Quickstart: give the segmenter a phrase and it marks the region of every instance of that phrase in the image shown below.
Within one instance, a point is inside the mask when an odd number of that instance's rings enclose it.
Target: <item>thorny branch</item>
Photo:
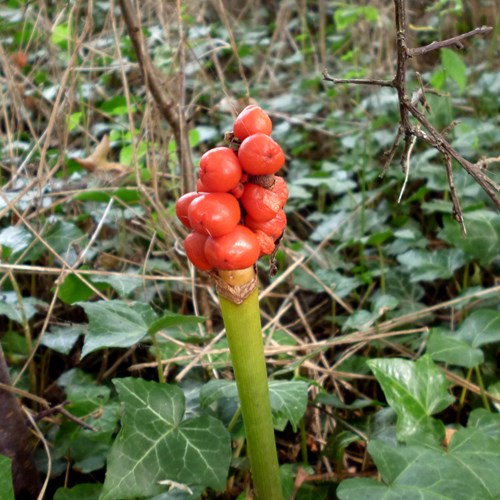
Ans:
[[[466,230],[462,213],[453,180],[452,163],[454,159],[481,187],[500,211],[500,200],[498,196],[500,185],[486,175],[484,169],[488,164],[492,163],[497,159],[482,159],[475,163],[470,162],[461,156],[452,146],[445,137],[447,131],[452,128],[453,123],[442,132],[438,131],[418,108],[419,104],[428,112],[428,107],[425,97],[425,89],[420,79],[420,89],[410,98],[407,93],[406,86],[406,76],[408,59],[414,56],[419,56],[446,47],[455,46],[459,48],[463,47],[462,41],[476,35],[483,35],[491,31],[491,27],[483,26],[466,33],[441,41],[436,41],[426,46],[415,48],[408,48],[406,38],[407,25],[405,0],[394,0],[395,8],[395,19],[397,35],[397,57],[396,76],[391,80],[363,79],[336,79],[329,75],[325,69],[323,74],[324,80],[337,84],[343,83],[392,87],[397,91],[400,111],[400,123],[394,143],[387,153],[387,160],[381,173],[382,177],[391,163],[402,138],[404,137],[404,145],[401,160],[403,171],[408,174],[410,157],[414,142],[418,138],[436,149],[442,154],[444,159],[453,207],[452,215],[460,223],[465,236]],[[412,116],[418,123],[414,126],[410,120]]]
[[[177,155],[181,172],[182,190],[186,192],[194,190],[194,168],[189,145],[187,121],[182,108],[176,102],[182,102],[182,95],[176,100],[168,94],[160,73],[153,63],[144,45],[141,28],[136,8],[131,0],[119,0],[120,9],[137,58],[143,79],[147,88],[151,93],[161,113],[172,129],[177,149]]]

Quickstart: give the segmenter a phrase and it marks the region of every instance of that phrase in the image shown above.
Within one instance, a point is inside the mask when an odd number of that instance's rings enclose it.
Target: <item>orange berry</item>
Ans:
[[[249,105],[239,114],[234,123],[233,132],[238,139],[243,140],[249,136],[258,133],[262,133],[268,135],[270,135],[272,131],[272,124],[271,120],[265,111],[262,110],[259,106],[253,105]]]
[[[251,175],[263,175],[274,174],[284,165],[285,157],[281,147],[270,137],[262,133],[256,133],[246,138],[239,147],[238,154],[238,158],[243,169],[247,173]]]

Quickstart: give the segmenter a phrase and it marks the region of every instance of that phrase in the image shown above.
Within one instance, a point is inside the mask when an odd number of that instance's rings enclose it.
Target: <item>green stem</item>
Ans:
[[[160,347],[155,333],[154,333],[150,335],[152,342],[156,360],[157,364],[157,368],[159,381],[161,383],[165,383],[165,378],[163,369],[162,358],[161,348]]]
[[[481,399],[482,397],[483,404],[486,410],[491,411],[491,410],[488,399],[485,393],[485,389],[481,371],[478,365],[477,364],[474,368],[479,387],[480,387]]]
[[[266,365],[263,345],[258,297],[258,290],[256,289],[239,305],[221,296],[219,297],[240,400],[256,500],[283,500],[270,402]],[[231,279],[230,285],[242,285],[250,279],[245,278],[241,281]],[[230,274],[243,273],[248,270],[242,270]]]

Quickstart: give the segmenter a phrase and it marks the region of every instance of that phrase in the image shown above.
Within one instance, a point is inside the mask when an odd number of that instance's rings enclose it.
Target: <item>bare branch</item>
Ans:
[[[338,79],[333,77],[329,75],[326,69],[325,69],[322,74],[325,81],[331,82],[335,84],[349,84],[370,85],[386,87],[394,87],[394,82],[388,80],[366,79]]]
[[[131,0],[119,0],[120,7],[139,65],[143,79],[147,88],[151,93],[161,113],[171,127],[177,147],[177,155],[181,170],[182,188],[184,192],[194,190],[194,167],[189,146],[187,122],[182,108],[178,105],[179,99],[174,99],[167,94],[161,73],[154,65],[149,54],[144,48],[140,23],[133,6]]]
[[[449,155],[445,154],[444,156],[448,180],[452,202],[453,206],[452,215],[455,220],[460,223],[464,237],[467,235],[467,232],[461,208],[460,202],[457,195],[454,183],[452,167],[452,160]]]
[[[407,62],[410,57],[424,54],[445,47],[461,45],[461,41],[477,35],[483,35],[491,31],[491,27],[483,26],[467,33],[446,40],[435,42],[426,46],[412,49],[407,46],[406,35],[407,25],[405,0],[394,0],[397,50],[396,76],[391,81],[371,79],[338,79],[330,77],[325,69],[323,73],[324,79],[335,84],[344,83],[363,84],[395,88],[397,92],[400,111],[400,123],[395,140],[389,151],[380,176],[384,177],[404,134],[404,147],[401,159],[402,168],[405,175],[405,179],[399,199],[400,200],[408,181],[410,156],[417,137],[440,152],[444,158],[453,205],[453,217],[460,223],[465,235],[465,226],[452,175],[452,160],[457,161],[461,166],[481,187],[500,211],[500,200],[497,194],[500,192],[500,186],[484,172],[487,165],[495,162],[499,158],[483,159],[474,164],[461,156],[448,141],[445,136],[458,122],[453,122],[440,133],[419,109],[420,104],[426,112],[430,112],[425,93],[435,91],[426,88],[419,74],[417,73],[420,88],[409,97],[406,90],[406,84]],[[416,126],[412,124],[411,116],[420,123]]]
[[[460,49],[464,46],[460,43],[464,40],[474,36],[488,34],[493,28],[491,27],[483,26],[475,29],[469,32],[441,41],[435,41],[425,46],[421,47],[408,49],[408,56],[411,57],[423,55],[436,50],[451,46],[458,46]]]

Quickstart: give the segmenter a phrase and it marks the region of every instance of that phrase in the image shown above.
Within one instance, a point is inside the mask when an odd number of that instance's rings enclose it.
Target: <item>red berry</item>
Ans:
[[[262,133],[256,133],[246,138],[239,147],[238,156],[240,163],[245,172],[252,175],[263,175],[274,174],[284,165],[285,157],[281,147],[270,137]]]
[[[227,192],[234,188],[240,181],[242,174],[242,170],[238,158],[233,150],[227,147],[217,147],[208,151],[201,157],[200,164],[200,180],[202,184],[208,192]]]
[[[184,242],[184,246],[187,257],[191,261],[194,266],[203,271],[207,271],[213,268],[206,258],[204,248],[208,236],[196,232],[192,232],[185,238]]]
[[[233,132],[238,139],[243,140],[249,136],[258,133],[262,133],[268,135],[270,135],[272,131],[272,123],[268,115],[259,107],[255,105],[248,106],[239,114],[234,123]]]
[[[274,241],[278,239],[282,234],[286,226],[287,221],[285,212],[281,208],[274,218],[268,221],[264,222],[259,222],[254,219],[248,215],[245,218],[245,225],[251,229],[255,231],[260,230],[270,236]]]
[[[275,247],[274,239],[263,231],[257,230],[253,233],[255,233],[259,242],[260,255],[270,255],[274,251]]]
[[[275,181],[273,186],[271,187],[271,191],[277,195],[280,200],[281,208],[284,206],[288,198],[288,193],[289,195],[288,188],[286,182],[283,177],[275,176]]]
[[[241,182],[240,182],[232,189],[231,189],[230,193],[238,199],[240,199],[243,194],[244,190],[244,184]]]
[[[176,203],[176,214],[181,223],[187,228],[191,229],[191,225],[188,218],[188,210],[190,205],[192,201],[200,196],[200,193],[194,192],[190,192],[185,194],[178,199]]]
[[[256,184],[248,183],[245,187],[243,194],[240,200],[248,215],[256,221],[259,222],[265,222],[274,218],[277,214],[281,207],[281,203],[279,197],[270,190]]]
[[[202,179],[198,179],[196,185],[196,189],[198,193],[207,193],[208,191],[206,187],[201,180]]]
[[[208,238],[205,244],[205,254],[208,261],[213,267],[223,270],[235,270],[244,269],[253,265],[257,260],[260,254],[260,248],[258,239],[254,232],[242,225],[237,225],[233,231],[225,235],[218,238]]]
[[[226,193],[207,193],[201,195],[191,202],[188,211],[188,216],[192,229],[200,233],[215,237],[219,237],[232,231],[239,222],[241,217],[241,210],[238,202],[233,195]]]

